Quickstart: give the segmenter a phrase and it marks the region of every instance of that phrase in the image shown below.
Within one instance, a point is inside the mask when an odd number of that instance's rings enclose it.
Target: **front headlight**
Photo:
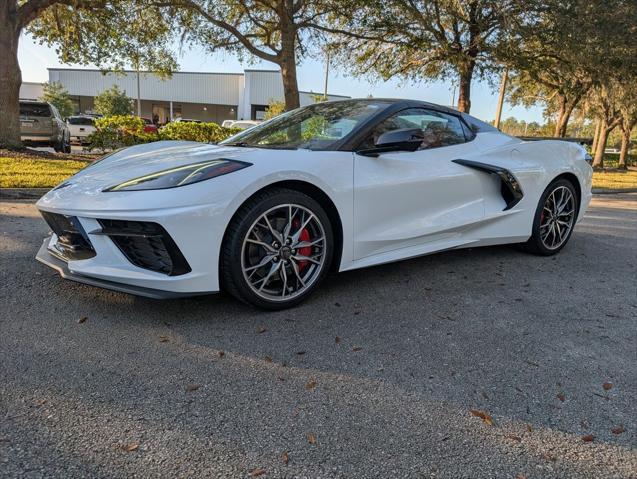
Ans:
[[[230,173],[251,166],[251,163],[233,160],[223,159],[217,159],[173,168],[130,180],[108,188],[103,191],[108,192],[150,190],[173,188],[188,185]]]

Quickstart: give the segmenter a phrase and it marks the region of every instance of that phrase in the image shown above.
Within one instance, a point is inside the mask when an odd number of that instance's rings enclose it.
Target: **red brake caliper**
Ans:
[[[312,252],[312,246],[306,246],[308,247],[299,248],[296,253],[301,256],[310,256]],[[305,227],[301,232],[299,236],[299,241],[310,241],[311,237],[309,231]],[[308,265],[308,261],[299,261],[298,265],[300,270],[302,270]]]

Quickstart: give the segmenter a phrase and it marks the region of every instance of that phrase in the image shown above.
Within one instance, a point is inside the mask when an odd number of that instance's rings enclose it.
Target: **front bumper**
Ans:
[[[40,262],[50,267],[58,272],[62,278],[76,282],[111,290],[154,299],[168,299],[200,295],[204,293],[187,293],[166,291],[114,282],[91,277],[74,273],[69,269],[67,262],[51,253],[48,247],[51,239],[46,237],[35,258]]]
[[[218,272],[218,256],[224,229],[215,227],[210,205],[147,210],[135,210],[112,212],[45,208],[38,204],[44,216],[64,216],[70,221],[66,223],[66,230],[72,222],[76,230],[68,235],[58,236],[55,232],[60,226],[52,227],[54,233],[48,238],[38,254],[37,259],[60,272],[63,277],[76,281],[144,296],[162,298],[211,294],[219,291]],[[185,268],[152,268],[143,258],[154,257],[161,266],[169,259],[151,244],[145,245],[137,242],[121,243],[125,236],[122,231],[113,231],[114,223],[122,223],[126,226],[131,222],[156,223],[174,241],[174,245],[183,256]],[[152,231],[147,235],[143,232],[126,230],[134,236],[156,237]]]

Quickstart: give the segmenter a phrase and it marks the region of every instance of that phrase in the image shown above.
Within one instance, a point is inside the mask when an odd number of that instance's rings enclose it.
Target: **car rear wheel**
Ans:
[[[546,256],[556,254],[568,243],[573,231],[579,210],[579,199],[576,189],[570,181],[565,179],[559,179],[549,185],[540,199],[535,215],[533,224],[532,235],[525,245],[527,250],[533,253]]]
[[[263,192],[250,200],[239,210],[228,227],[221,250],[221,280],[223,289],[245,302],[258,307],[275,310],[291,307],[306,299],[323,279],[328,271],[333,255],[333,232],[328,216],[318,202],[303,193],[286,189],[277,189]]]

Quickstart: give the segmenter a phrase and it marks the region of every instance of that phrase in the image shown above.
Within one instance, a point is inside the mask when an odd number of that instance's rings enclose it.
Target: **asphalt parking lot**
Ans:
[[[457,251],[330,277],[317,294],[297,309],[274,313],[255,311],[223,295],[161,302],[101,290],[65,281],[33,259],[47,229],[30,202],[2,202],[0,211],[0,477],[119,477],[496,478],[636,478],[637,470],[637,194],[598,196],[564,252],[553,258],[532,257],[507,246]]]

